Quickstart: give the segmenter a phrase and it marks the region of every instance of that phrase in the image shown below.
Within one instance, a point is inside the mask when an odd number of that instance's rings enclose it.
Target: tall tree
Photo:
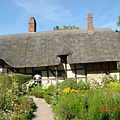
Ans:
[[[120,28],[120,15],[118,19],[117,26],[119,26]]]
[[[120,27],[120,15],[118,18],[117,26]],[[119,33],[120,35],[120,31],[116,29],[115,31]]]
[[[55,30],[59,30],[60,29],[59,26],[56,26],[52,29]]]
[[[73,26],[69,25],[68,26],[64,25],[61,29],[59,26],[56,26],[52,29],[55,30],[75,30],[80,29],[80,28],[74,25]]]

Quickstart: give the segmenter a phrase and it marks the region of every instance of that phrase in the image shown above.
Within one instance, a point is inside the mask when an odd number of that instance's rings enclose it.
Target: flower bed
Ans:
[[[58,120],[119,120],[120,118],[120,83],[116,82],[111,82],[102,88],[96,89],[83,90],[79,90],[68,87],[63,89],[64,90],[59,90],[59,92],[55,95],[53,97],[52,107],[53,107],[55,113]]]
[[[1,74],[0,77],[0,120],[30,120],[32,118],[32,114],[34,109],[36,106],[33,100],[28,97],[26,97],[23,95],[22,94],[19,87],[19,82],[18,78],[14,75],[10,76],[3,74]]]

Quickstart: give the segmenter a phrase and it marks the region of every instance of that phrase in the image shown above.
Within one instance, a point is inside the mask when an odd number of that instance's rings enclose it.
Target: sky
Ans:
[[[37,32],[54,30],[53,29],[53,27],[58,26],[62,28],[65,25],[73,25],[77,26],[82,29],[86,29],[87,27],[87,18],[89,13],[93,13],[93,22],[94,28],[110,28],[114,30],[118,29],[119,31],[120,29],[117,25],[118,18],[120,15],[120,0],[0,0],[0,35],[23,33],[28,33],[28,22],[30,18],[30,17],[34,17],[36,19],[37,25]]]

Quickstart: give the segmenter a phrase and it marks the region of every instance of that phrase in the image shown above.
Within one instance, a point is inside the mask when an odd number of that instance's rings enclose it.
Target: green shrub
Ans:
[[[50,104],[52,99],[53,94],[55,89],[55,86],[54,85],[50,85],[45,92],[43,96],[47,103]]]
[[[76,88],[78,90],[89,90],[90,88],[90,84],[85,82],[82,80],[81,80],[77,83]]]
[[[30,90],[30,94],[35,96],[39,98],[43,98],[43,95],[45,91],[41,88],[43,87],[38,85],[36,87],[36,83],[35,86],[33,86],[29,88]]]
[[[36,83],[33,81],[31,83],[30,81],[27,85],[27,88],[26,93],[32,95],[33,95],[39,98],[43,98],[44,90],[43,91],[42,86],[40,86]]]
[[[45,92],[46,95],[51,95],[51,97],[55,89],[54,85],[50,85]]]
[[[103,88],[102,87],[102,86],[97,80],[93,79],[92,78],[89,82],[90,88],[91,89],[93,90],[94,88],[94,90],[99,89]]]
[[[77,84],[77,80],[73,78],[69,78],[65,79],[62,83],[61,82],[60,89],[63,89],[69,87],[75,89]]]
[[[7,88],[11,88],[12,84],[12,77],[4,74],[0,75],[0,84],[3,84],[7,86]]]
[[[120,83],[118,82],[111,82],[108,84],[106,84],[105,89],[109,90],[116,91],[120,93]]]
[[[60,91],[59,86],[62,84],[60,82],[56,82],[58,83],[54,85],[54,93],[53,91],[52,96],[51,105],[56,105],[58,101],[58,94],[59,94],[61,90]]]
[[[19,91],[18,86],[18,79],[14,74],[11,76],[5,75],[7,74],[3,74],[1,75],[0,76],[0,120],[30,120],[31,115],[32,117],[33,109],[35,104],[27,97],[19,97],[22,95],[18,93],[21,91]]]
[[[32,79],[32,75],[19,74],[17,73],[18,74],[14,74],[17,78],[19,82],[19,85],[21,85],[25,83],[26,82],[30,81]]]
[[[107,86],[105,85],[108,84],[111,82],[118,82],[116,74],[114,77],[110,75],[106,76],[102,79],[102,81],[103,86]]]
[[[39,85],[33,81],[31,81],[27,84],[26,85],[26,92],[27,94],[31,94],[31,91],[35,89],[36,89],[36,90],[41,88],[36,87]]]
[[[84,112],[83,108],[84,108],[82,104],[82,99],[81,101],[82,94],[78,94],[74,92],[71,92],[67,94],[62,94],[58,97],[58,101],[56,105],[53,106],[54,110],[57,112],[58,116],[59,119],[64,120],[70,119],[71,120],[77,118],[75,117],[80,118],[83,120],[81,117],[83,112]]]
[[[24,84],[26,82],[31,80],[32,79],[32,75],[28,75],[20,74],[16,73],[18,74],[12,74],[12,76],[11,77],[16,79],[17,81],[15,82],[18,82],[18,88],[21,93],[22,91],[22,84]]]
[[[48,104],[50,104],[52,99],[52,96],[50,95],[44,94],[43,97]]]
[[[89,101],[89,105],[88,114],[89,119],[106,120],[119,120],[120,116],[119,105],[120,107],[120,102],[119,97],[120,99],[120,95],[119,93],[114,91],[114,92],[110,90],[109,92],[109,90],[107,91],[101,90],[103,91],[98,91],[98,92],[94,94],[93,98]]]
[[[37,106],[34,101],[33,98],[30,98],[30,105],[33,110],[37,108]]]
[[[0,108],[0,120],[6,120],[5,116],[4,115],[2,110]]]
[[[43,96],[45,92],[44,90],[34,90],[30,92],[32,93],[31,94],[37,97],[38,98],[43,98]]]

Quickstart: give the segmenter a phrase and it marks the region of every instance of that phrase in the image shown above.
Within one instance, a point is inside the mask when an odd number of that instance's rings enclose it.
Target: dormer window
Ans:
[[[61,63],[67,63],[67,56],[69,55],[60,55],[57,57],[60,57],[61,61]]]

